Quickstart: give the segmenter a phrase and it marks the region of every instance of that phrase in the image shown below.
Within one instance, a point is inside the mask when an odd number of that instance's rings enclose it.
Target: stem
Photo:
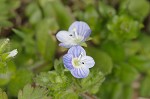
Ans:
[[[42,18],[45,18],[44,9],[43,11],[42,5],[41,5],[39,0],[37,0],[37,5],[38,5],[42,15]]]
[[[38,68],[39,68],[48,64],[48,62],[44,61],[41,61],[37,62],[31,66],[30,65],[28,69],[34,71]]]
[[[85,99],[98,99],[96,96],[92,95],[87,92],[86,92],[81,95],[85,97]]]

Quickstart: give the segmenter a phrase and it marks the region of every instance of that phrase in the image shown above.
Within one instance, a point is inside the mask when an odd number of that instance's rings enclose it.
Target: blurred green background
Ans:
[[[38,99],[76,99],[150,99],[150,1],[146,0],[0,0],[0,47],[2,51],[0,51],[0,86],[7,94],[10,99],[15,99],[18,95],[19,90],[23,89],[24,86],[30,82],[34,88],[37,82],[41,86],[49,89],[48,92],[51,97],[47,98],[42,97]],[[61,60],[57,60],[65,54],[67,50],[58,46],[58,42],[55,36],[59,30],[67,30],[70,25],[76,20],[85,21],[90,27],[92,31],[92,40],[87,42],[88,47],[86,48],[87,54],[93,57],[96,63],[92,69],[88,78],[78,81],[83,90],[75,91],[79,89],[74,85],[76,90],[72,90],[72,88],[66,81],[75,82],[69,79],[70,75],[61,72],[63,66]],[[8,60],[3,60],[2,58],[3,54],[14,49],[18,49],[18,53],[16,57]],[[59,91],[60,86],[67,87],[69,91]],[[5,44],[4,48],[2,48],[2,44],[4,44],[6,38],[10,39],[9,43]],[[67,76],[56,76],[57,69],[62,74]],[[57,79],[52,87],[48,86],[56,77]],[[4,92],[0,91],[0,99],[8,99],[6,98],[1,98]],[[21,99],[36,99],[31,97],[27,98],[18,98]],[[57,83],[61,80],[64,83]]]

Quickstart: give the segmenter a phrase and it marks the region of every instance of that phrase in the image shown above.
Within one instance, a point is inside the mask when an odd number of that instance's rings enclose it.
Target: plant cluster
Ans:
[[[150,2],[147,0],[0,0],[0,99],[43,99],[132,99],[149,98],[150,96],[150,46],[149,47],[150,39]],[[60,42],[59,47],[58,46],[58,41]],[[84,42],[88,41],[87,44]]]

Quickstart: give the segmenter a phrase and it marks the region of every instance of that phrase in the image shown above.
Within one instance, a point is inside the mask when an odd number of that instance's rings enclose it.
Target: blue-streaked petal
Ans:
[[[87,30],[85,34],[84,35],[84,42],[88,37],[89,39],[89,37],[91,34],[91,30]]]
[[[89,68],[92,68],[95,64],[95,62],[93,58],[89,56],[85,56],[81,58],[81,62],[84,62],[84,65]]]
[[[89,72],[89,68],[87,68],[84,66],[83,66],[79,68],[75,68],[71,70],[71,73],[74,77],[79,78],[84,78],[88,76]]]
[[[72,22],[71,26],[70,26],[68,31],[71,32],[73,32],[75,29],[77,32],[77,34],[85,38],[83,39],[85,40],[90,36],[91,32],[91,30],[87,23],[81,21],[77,21],[73,23]]]
[[[68,68],[66,69],[70,70],[74,68],[72,64],[72,60],[73,56],[72,54],[65,54],[63,57],[63,61],[65,68]]]
[[[75,57],[79,57],[82,53],[82,56],[86,56],[86,53],[84,49],[80,46],[75,46],[71,47],[68,51],[68,54],[72,54],[74,58]]]

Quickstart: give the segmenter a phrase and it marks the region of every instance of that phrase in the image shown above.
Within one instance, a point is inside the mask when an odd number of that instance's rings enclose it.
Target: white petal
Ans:
[[[95,62],[93,58],[89,56],[85,56],[81,58],[81,61],[84,62],[84,66],[89,67],[87,68],[92,68],[95,64]]]
[[[61,43],[58,45],[66,48],[72,48],[70,47],[77,45],[73,43],[69,43],[65,42],[67,43]]]
[[[9,56],[8,54],[7,58],[16,56],[18,52],[17,49],[12,50],[10,53],[9,51]]]
[[[72,37],[69,36],[69,32],[67,31],[60,31],[56,34],[56,38],[61,42],[70,42],[71,39],[72,41]]]
[[[59,45],[64,47],[69,48],[73,46],[77,45],[74,39],[76,39],[69,35],[72,34],[67,31],[60,31],[56,34],[56,38],[61,42]]]

